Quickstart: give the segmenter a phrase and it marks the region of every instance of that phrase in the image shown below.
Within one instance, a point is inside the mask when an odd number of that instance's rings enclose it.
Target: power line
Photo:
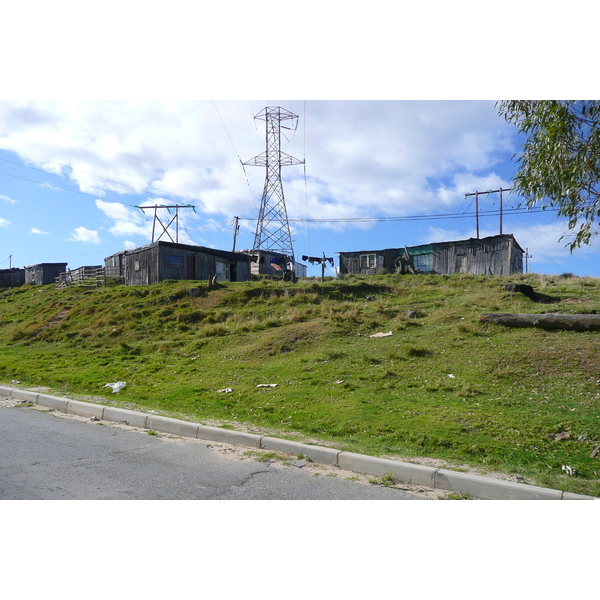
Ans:
[[[458,219],[465,217],[473,217],[476,213],[452,213],[436,215],[416,215],[400,217],[366,217],[362,218],[358,217],[339,219],[320,219],[298,218],[288,218],[288,222],[313,223],[320,223],[387,222],[429,220]],[[522,214],[533,214],[543,212],[558,212],[560,209],[556,207],[548,207],[546,208],[516,208],[508,209],[503,211],[503,215]],[[83,195],[90,197],[97,198],[99,194],[93,194],[77,190],[66,188],[52,184],[53,188],[71,193]],[[44,183],[12,174],[6,173],[0,171],[0,175],[3,175],[39,185],[44,185]],[[479,215],[484,216],[498,216],[501,211],[496,210],[492,211],[479,211]],[[257,221],[257,218],[249,217],[239,217],[240,220]],[[136,209],[138,205],[125,204]],[[140,199],[126,196],[138,201]]]
[[[76,190],[63,187],[38,181],[8,173],[0,172],[0,175],[15,178],[42,186],[47,186],[57,190],[66,191],[71,193],[83,195],[97,199],[100,194],[93,194],[79,190]],[[130,198],[139,202],[139,199],[129,195],[100,188],[98,188],[105,192],[115,193],[121,196]],[[53,175],[62,179],[66,179],[61,175],[53,174],[33,167],[29,167],[25,165],[21,165],[23,167],[41,171],[49,175]],[[135,207],[134,205],[128,204],[127,206]]]
[[[473,213],[452,213],[436,215],[416,215],[401,217],[374,217],[335,219],[288,218],[288,222],[311,223],[349,223],[388,222],[455,219],[480,215],[485,216],[492,216],[532,214],[543,212],[556,212],[560,210],[556,207],[538,208],[513,208],[504,211],[501,206],[500,211],[477,211]],[[55,189],[98,199],[98,195],[42,182],[0,171],[0,175],[18,179],[39,185],[50,185]],[[69,181],[64,175],[51,173],[42,169],[18,163],[1,157],[0,160],[26,168],[34,170]],[[7,146],[0,144],[0,146],[16,152],[29,155],[70,169],[67,165],[29,153],[16,150]],[[123,186],[135,189],[127,184],[106,178],[84,171],[77,171]],[[500,188],[500,190],[481,192],[467,193],[464,197],[471,196],[487,195],[490,193],[510,190]],[[139,202],[139,198],[111,190],[100,189],[106,192],[115,193],[122,197],[130,198]],[[224,127],[239,160],[241,160],[224,123],[221,119]],[[259,219],[250,217],[239,217],[240,220],[255,221]],[[137,205],[121,203],[137,209]],[[242,163],[249,189],[250,185]],[[215,104],[215,109],[221,118],[218,109]],[[306,187],[306,172],[304,172],[305,185]],[[254,196],[250,190],[251,196],[254,203]],[[305,188],[306,202],[307,203],[307,192]]]
[[[252,192],[250,184],[245,168],[244,163],[241,158],[230,135],[223,119],[214,101],[212,103],[222,124],[240,163],[241,164],[243,173],[248,186],[249,192],[253,203],[256,209],[257,208],[253,193]]]
[[[92,176],[105,181],[129,188],[135,191],[134,187],[128,184],[78,169],[77,170],[70,166],[62,163],[20,150],[15,149],[0,143],[0,146],[18,154],[22,154],[36,158],[43,161],[52,163],[71,170],[74,173],[80,173]],[[43,169],[20,163],[3,158],[0,158],[0,160],[26,168],[38,171],[65,179],[64,175],[51,173]],[[126,196],[126,194],[120,194]]]
[[[92,194],[84,192],[80,190],[74,190],[58,186],[53,185],[52,183],[51,187],[59,190],[88,196],[96,198],[98,197],[98,194]],[[4,175],[10,177],[37,184],[38,185],[46,185],[42,182],[33,180],[12,174],[7,173],[3,172],[0,172],[0,175]],[[51,184],[46,184],[47,185]]]
[[[477,191],[472,193],[465,194],[465,198],[469,196],[475,196],[476,200],[476,219],[477,239],[479,239],[479,195],[487,195],[499,192],[500,196],[500,208],[499,212],[500,218],[500,230],[499,232],[502,236],[503,216],[503,203],[502,196],[503,192],[510,192],[512,188],[504,188],[504,190],[501,186],[498,190],[490,190],[482,192]]]
[[[466,211],[462,213],[450,213],[434,215],[414,215],[398,217],[356,217],[333,219],[327,219],[289,218],[289,222],[328,223],[343,223],[390,222],[407,221],[430,220],[458,219],[466,217],[474,217],[476,212],[468,213]],[[547,208],[535,208],[531,209],[523,208],[515,208],[503,210],[503,214],[530,214],[542,212],[555,212],[561,209],[555,207]],[[486,216],[499,216],[500,210],[493,210],[491,211],[479,211],[479,215]],[[258,219],[251,217],[239,217],[240,220],[256,221]]]
[[[519,219],[525,228],[544,253],[556,267],[560,270],[560,268],[554,260],[538,240],[534,233],[531,230],[525,223],[521,217],[517,212]],[[528,249],[526,249],[526,260],[531,257],[528,253]],[[557,210],[559,209],[554,209]]]

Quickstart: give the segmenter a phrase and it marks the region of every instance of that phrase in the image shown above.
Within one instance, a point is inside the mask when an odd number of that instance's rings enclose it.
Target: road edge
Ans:
[[[392,476],[403,483],[423,486],[440,491],[464,494],[477,499],[504,500],[595,500],[600,498],[455,471],[375,457],[277,438],[200,424],[138,411],[80,401],[8,386],[0,386],[0,394],[21,401],[43,406],[70,414],[123,424],[164,433],[203,440],[251,447],[304,456],[313,462],[338,467],[351,472],[376,477]]]

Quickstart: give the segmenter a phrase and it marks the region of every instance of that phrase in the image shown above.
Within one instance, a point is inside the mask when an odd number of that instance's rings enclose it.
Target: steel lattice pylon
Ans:
[[[304,164],[304,162],[281,151],[281,128],[288,129],[294,129],[294,127],[285,127],[281,125],[281,121],[288,120],[292,122],[299,117],[288,110],[279,107],[266,107],[253,118],[263,120],[266,124],[266,151],[243,164],[266,167],[266,176],[257,225],[253,250],[274,250],[287,256],[294,264],[294,255],[281,178],[281,166]]]

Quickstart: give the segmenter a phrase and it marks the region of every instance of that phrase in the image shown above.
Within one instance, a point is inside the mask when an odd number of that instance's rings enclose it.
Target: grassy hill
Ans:
[[[374,276],[292,284],[270,281],[224,284],[210,291],[204,282],[165,282],[157,286],[54,290],[53,286],[0,289],[0,382],[20,381],[20,387],[44,386],[71,397],[89,396],[101,401],[222,426],[261,431],[363,453],[413,460],[423,457],[443,460],[447,465],[476,467],[480,473],[496,471],[523,476],[529,483],[600,496],[600,458],[590,459],[590,453],[600,442],[600,359],[598,351],[600,332],[551,331],[509,328],[478,322],[482,312],[585,313],[600,311],[600,279],[527,275],[507,278],[459,275],[453,276]],[[508,282],[526,283],[548,298],[545,304],[502,289]],[[124,380],[127,386],[113,396],[104,384]],[[563,464],[575,469],[576,476],[566,476]],[[370,337],[378,332],[393,333],[386,337]]]

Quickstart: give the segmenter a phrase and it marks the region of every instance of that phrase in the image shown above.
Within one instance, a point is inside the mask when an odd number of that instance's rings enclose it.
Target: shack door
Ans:
[[[189,257],[186,257],[186,278],[187,280],[191,280],[195,279],[195,256],[190,256],[192,257],[187,256]]]
[[[225,281],[229,280],[228,274],[229,268],[229,263],[216,259],[215,263],[217,278],[218,281]]]

